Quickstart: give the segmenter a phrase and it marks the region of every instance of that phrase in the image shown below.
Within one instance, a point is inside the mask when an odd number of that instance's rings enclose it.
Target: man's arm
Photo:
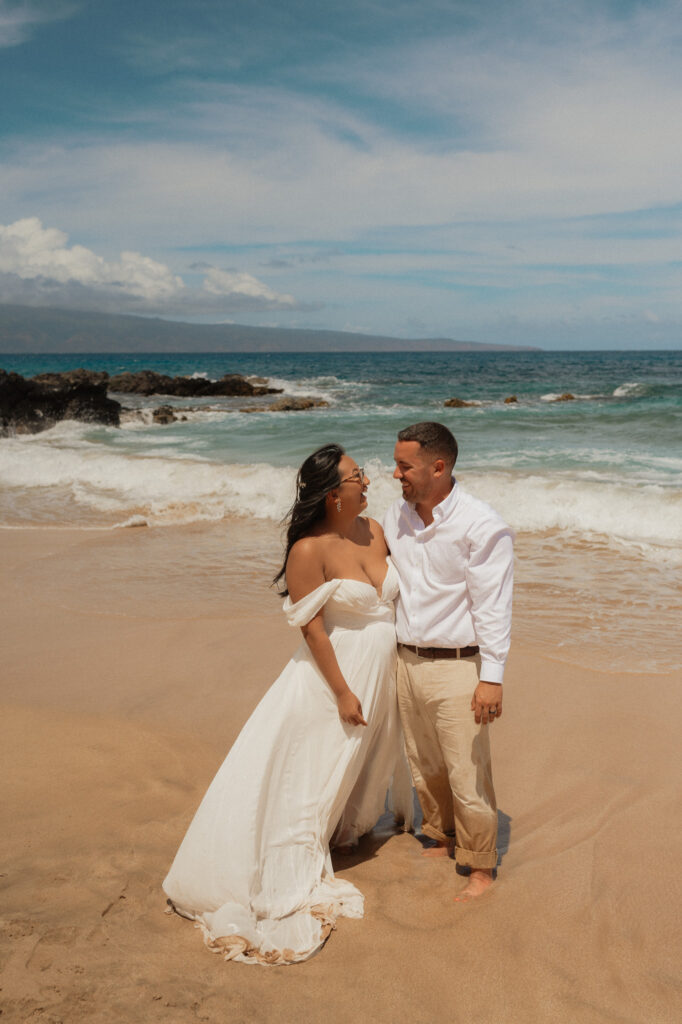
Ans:
[[[513,533],[501,520],[488,520],[478,524],[474,530],[466,574],[473,621],[481,656],[480,680],[472,700],[472,707],[477,723],[492,721],[501,714],[503,674],[510,643],[513,578]]]

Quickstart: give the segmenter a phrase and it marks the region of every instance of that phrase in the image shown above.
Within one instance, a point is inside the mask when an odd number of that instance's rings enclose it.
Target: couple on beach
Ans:
[[[290,624],[302,628],[303,643],[250,717],[208,790],[186,834],[163,886],[173,910],[199,924],[210,949],[247,963],[282,964],[306,960],[322,946],[339,916],[362,917],[364,897],[350,882],[334,877],[329,848],[347,852],[384,812],[387,789],[395,817],[411,828],[413,781],[423,812],[422,832],[433,841],[425,856],[451,856],[470,873],[458,899],[475,899],[491,885],[496,861],[497,810],[492,780],[488,727],[502,711],[502,676],[509,645],[513,567],[512,532],[490,507],[462,491],[453,475],[458,445],[446,426],[425,421],[399,432],[394,455],[403,497],[388,510],[383,526],[364,516],[368,478],[341,446],[329,443],[312,454],[298,470],[296,499],[289,515],[285,558],[275,581],[286,580],[284,610]]]

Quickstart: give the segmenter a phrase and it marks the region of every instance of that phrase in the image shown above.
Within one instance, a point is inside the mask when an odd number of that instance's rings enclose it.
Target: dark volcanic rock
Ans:
[[[575,400],[575,396],[571,393],[563,393],[558,396],[551,399],[551,401],[556,402],[564,402],[571,401]]]
[[[479,403],[473,402],[468,402],[456,397],[447,400],[443,403],[445,407],[463,408],[476,406]]]
[[[45,373],[34,376],[31,380],[34,384],[41,385],[54,390],[61,390],[68,387],[92,386],[100,389],[107,388],[108,376],[106,372],[91,371],[80,368],[75,370],[55,373]]]
[[[269,406],[269,411],[282,411],[303,410],[315,407],[327,407],[330,403],[323,399],[308,397],[285,397],[274,402]]]
[[[170,405],[163,405],[153,410],[152,414],[153,422],[164,425],[175,422],[178,418]]]
[[[265,412],[296,411],[305,410],[317,407],[326,407],[330,404],[326,400],[308,397],[284,397],[267,406],[255,406],[243,408],[239,410],[246,413]]]
[[[147,369],[135,372],[128,372],[109,377],[109,390],[114,392],[140,394],[146,396],[156,394],[170,395],[176,397],[252,396],[280,393],[282,389],[276,389],[253,384],[239,374],[226,374],[218,381],[210,381],[203,378],[185,377],[170,377]]]
[[[280,388],[272,388],[265,386],[251,383],[245,378],[237,374],[229,374],[223,376],[218,382],[203,382],[208,384],[211,390],[205,393],[212,395],[238,395],[240,396],[251,395],[279,394],[284,390]]]
[[[108,386],[110,391],[122,393],[148,395],[164,393],[170,395],[173,378],[147,370],[135,372],[127,372],[116,375],[109,378]]]
[[[518,403],[518,399],[516,395],[512,395],[507,397],[504,399],[504,404],[514,404]]]
[[[31,379],[24,378],[18,374],[0,370],[0,433],[34,433],[47,429],[60,420],[70,419],[119,426],[121,405],[107,397],[107,374],[81,370],[76,370],[61,374],[44,374]]]

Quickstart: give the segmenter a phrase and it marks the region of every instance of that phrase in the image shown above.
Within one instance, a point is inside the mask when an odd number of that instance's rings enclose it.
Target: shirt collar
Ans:
[[[447,518],[454,508],[459,498],[459,486],[455,477],[452,477],[452,488],[448,494],[440,504],[434,507],[433,512],[434,522]]]
[[[432,527],[439,522],[448,517],[455,507],[459,498],[459,486],[455,477],[452,477],[452,488],[443,501],[433,508],[433,523],[428,525]],[[402,512],[415,529],[425,529],[423,522],[416,511],[416,505],[403,500],[402,507]]]

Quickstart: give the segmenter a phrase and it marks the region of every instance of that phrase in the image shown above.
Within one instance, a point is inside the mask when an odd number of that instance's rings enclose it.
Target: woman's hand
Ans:
[[[360,725],[366,726],[367,724],[363,716],[361,704],[357,697],[348,689],[345,693],[337,698],[337,704],[340,718],[344,723],[355,726]]]

